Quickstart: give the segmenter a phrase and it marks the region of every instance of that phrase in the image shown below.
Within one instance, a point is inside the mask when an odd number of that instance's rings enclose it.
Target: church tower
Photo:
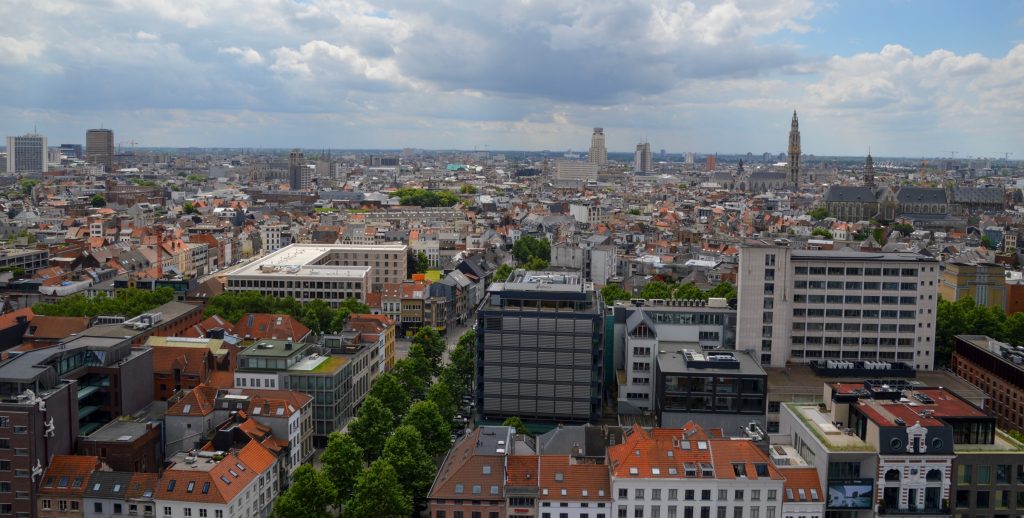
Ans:
[[[869,150],[868,156],[867,154],[865,165],[863,180],[865,186],[871,187],[875,187],[875,179],[873,163],[873,159]]]
[[[789,168],[788,179],[789,183],[795,187],[793,188],[798,188],[800,184],[800,160],[801,152],[799,128],[797,114],[794,109],[789,136],[788,155],[788,164]]]

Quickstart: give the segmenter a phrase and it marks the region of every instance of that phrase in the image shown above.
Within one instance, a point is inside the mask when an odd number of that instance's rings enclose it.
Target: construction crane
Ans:
[[[1001,154],[1004,154],[1004,161],[1008,161],[1008,158],[1009,156],[1015,154],[1011,152],[1004,152]],[[997,151],[996,155],[1000,154]]]
[[[121,142],[117,143],[118,148],[117,153],[120,154],[122,145],[130,145],[133,150],[138,143],[134,140],[130,140],[126,142]]]

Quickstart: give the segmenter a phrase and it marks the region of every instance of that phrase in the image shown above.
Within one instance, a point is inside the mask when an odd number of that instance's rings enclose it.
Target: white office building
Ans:
[[[934,364],[938,263],[935,258],[914,253],[874,253],[849,250],[796,250],[766,244],[762,246],[746,246],[741,249],[738,276],[738,304],[737,349],[751,350],[764,366],[783,367],[789,362],[804,363],[838,361],[844,364],[868,361],[857,368],[885,368],[893,362],[903,362],[913,369],[931,370]]]
[[[38,173],[43,172],[47,169],[48,152],[47,137],[36,134],[27,134],[23,136],[10,136],[6,138],[7,156],[7,173]]]

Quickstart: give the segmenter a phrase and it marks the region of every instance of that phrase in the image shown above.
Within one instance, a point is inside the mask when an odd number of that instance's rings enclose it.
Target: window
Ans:
[[[767,491],[767,500],[770,501],[775,501],[777,498],[777,490],[773,489],[771,489]]]
[[[644,500],[645,496],[645,490],[642,488],[636,488],[634,491],[634,498],[637,500]]]
[[[702,490],[701,496],[701,500],[703,501],[707,501],[711,500],[711,490]]]
[[[163,510],[163,515],[166,516],[170,516],[172,515],[172,511],[171,507],[164,507]]]
[[[52,508],[52,501],[48,499],[43,499],[42,502],[42,509],[45,510],[51,510]]]
[[[661,500],[661,489],[655,488],[656,489],[652,489],[651,498],[653,500]]]
[[[199,510],[199,517],[202,518],[207,518],[207,509],[203,508],[202,508],[200,509]]]
[[[192,515],[192,509],[187,507],[183,510],[185,518],[186,517],[191,517]]]
[[[734,506],[733,518],[743,518],[743,509],[745,509],[741,506],[736,506],[735,508]]]

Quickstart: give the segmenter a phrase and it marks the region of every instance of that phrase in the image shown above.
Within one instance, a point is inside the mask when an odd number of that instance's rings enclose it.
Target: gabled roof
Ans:
[[[504,448],[511,447],[506,443],[512,440],[508,427],[482,426],[462,438],[450,451],[436,476],[428,497],[432,499],[480,499],[493,498],[491,488],[496,486],[500,499],[505,478],[504,468],[506,452],[499,453],[494,446],[499,441],[505,441]],[[474,490],[480,491],[474,495]]]
[[[599,464],[574,464],[569,456],[553,455],[540,455],[539,479],[540,495],[540,500],[581,501],[610,501],[610,479],[608,466]]]
[[[310,329],[289,315],[283,314],[250,313],[243,316],[235,325],[235,331],[238,336],[247,340],[274,339],[300,341],[310,334]]]
[[[217,392],[217,388],[208,386],[201,384],[190,391],[177,402],[167,409],[166,416],[184,416],[195,417],[206,416],[213,412]]]
[[[813,467],[796,467],[780,469],[785,478],[784,489],[784,502],[823,502],[824,498],[817,469]]]
[[[117,472],[95,471],[92,475],[88,482],[85,494],[86,498],[109,499],[125,500],[134,473],[130,472]]]
[[[86,485],[94,471],[100,467],[100,459],[95,456],[63,455],[56,455],[42,476],[39,490],[39,494],[66,495],[72,495],[83,496],[86,490]]]
[[[89,317],[71,317],[38,315],[33,318],[31,323],[23,336],[27,340],[35,339],[56,340],[62,339],[67,337],[74,333],[80,332],[88,328],[91,320]]]
[[[273,466],[277,458],[257,441],[250,441],[238,451],[226,454],[222,460],[217,461],[210,458],[200,457],[193,463],[177,463],[165,470],[158,484],[155,498],[161,500],[222,504],[232,503],[246,486]]]

